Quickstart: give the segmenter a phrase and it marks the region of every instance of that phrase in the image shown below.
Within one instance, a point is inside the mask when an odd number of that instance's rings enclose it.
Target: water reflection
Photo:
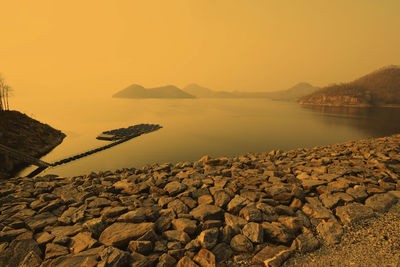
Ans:
[[[314,116],[322,121],[322,122],[330,125],[335,124],[340,124],[355,128],[366,133],[369,137],[379,137],[391,135],[396,133],[400,133],[400,108],[366,107],[361,108],[357,107],[344,107],[320,106],[302,105],[301,107],[306,110],[312,111],[316,116]]]

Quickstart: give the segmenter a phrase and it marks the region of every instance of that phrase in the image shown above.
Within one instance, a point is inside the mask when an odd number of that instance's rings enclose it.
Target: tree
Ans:
[[[11,88],[9,85],[7,85],[4,79],[0,73],[0,111],[9,110],[9,104],[8,99]]]

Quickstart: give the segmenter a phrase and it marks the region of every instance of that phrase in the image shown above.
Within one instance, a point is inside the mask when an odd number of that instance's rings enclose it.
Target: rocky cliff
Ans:
[[[49,152],[55,147],[61,143],[65,136],[62,132],[53,128],[46,124],[43,124],[31,118],[26,115],[16,111],[2,111],[0,114],[0,143],[16,150],[34,157],[39,158]],[[6,178],[13,175],[23,168],[27,166],[27,164],[18,160],[11,158],[0,153],[0,178]]]

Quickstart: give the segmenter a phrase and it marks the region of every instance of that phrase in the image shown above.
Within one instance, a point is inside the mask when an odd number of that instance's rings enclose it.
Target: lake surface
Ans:
[[[138,137],[112,148],[64,165],[49,169],[44,172],[66,176],[87,174],[93,171],[118,169],[135,167],[139,168],[146,164],[170,162],[196,161],[206,154],[213,157],[238,155],[250,152],[262,152],[276,149],[287,150],[302,147],[313,147],[366,138],[386,136],[400,132],[400,109],[384,108],[345,108],[309,107],[287,102],[274,101],[266,99],[187,99],[165,100],[152,99],[144,100],[129,99],[97,98],[83,99],[48,99],[45,105],[34,105],[31,99],[14,99],[14,108],[23,112],[64,132],[67,136],[63,143],[41,159],[45,161],[52,162],[107,144],[107,141],[99,141],[94,138],[103,131],[143,123],[161,124],[163,128],[155,132]],[[35,168],[30,166],[19,174],[26,175]]]

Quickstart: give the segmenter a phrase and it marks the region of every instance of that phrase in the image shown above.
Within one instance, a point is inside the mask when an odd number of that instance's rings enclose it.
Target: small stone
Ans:
[[[173,196],[178,194],[186,190],[187,186],[176,181],[175,181],[167,184],[164,188],[168,193],[169,195]]]
[[[185,244],[189,242],[190,240],[190,238],[187,233],[186,233],[182,231],[176,230],[171,230],[163,232],[163,237],[165,238],[169,241],[178,241]]]
[[[81,232],[71,238],[71,248],[70,246],[71,251],[75,253],[75,254],[85,250],[93,247],[97,242],[98,241],[94,239],[90,236],[93,235],[89,232]]]
[[[266,266],[277,267],[282,265],[286,260],[293,252],[294,251],[289,248],[284,246],[272,246],[268,245],[265,247],[253,257],[253,262],[258,263],[262,263]]]
[[[229,213],[225,213],[224,215],[225,219],[225,224],[230,226],[235,227],[243,228],[243,227],[247,222],[246,220],[240,217],[233,215]]]
[[[45,244],[52,241],[55,237],[54,235],[50,234],[47,232],[42,232],[36,235],[36,240],[39,245],[44,244]]]
[[[47,245],[46,243],[45,258],[45,259],[49,259],[58,257],[69,254],[68,248],[57,244],[52,243],[48,243]]]
[[[217,244],[219,235],[219,230],[216,228],[211,228],[213,229],[208,229],[201,232],[197,238],[203,248],[210,249],[212,249]]]
[[[216,267],[216,261],[215,256],[213,253],[206,249],[202,248],[195,256],[193,259],[196,262],[202,267]]]
[[[293,242],[291,248],[296,249],[302,253],[308,253],[313,251],[319,248],[320,247],[320,243],[318,239],[309,231],[307,231],[296,237],[296,238]]]
[[[199,265],[198,265],[188,257],[186,256],[185,256],[181,258],[178,262],[176,266],[177,267],[199,267]]]
[[[233,252],[230,246],[225,243],[219,243],[214,247],[212,251],[215,256],[217,262],[221,262],[227,260],[231,258],[233,254]]]
[[[239,215],[240,216],[246,220],[250,222],[260,222],[263,220],[263,216],[261,211],[255,207],[247,206],[240,210]]]
[[[231,199],[231,198],[225,191],[221,190],[216,192],[215,192],[214,196],[215,202],[215,206],[222,208],[225,208],[227,204],[228,204]]]
[[[141,223],[145,221],[146,217],[146,215],[143,209],[137,209],[126,213],[122,215],[118,218],[118,221],[125,222],[137,223]]]
[[[176,214],[185,214],[189,213],[190,210],[189,210],[188,206],[183,203],[180,199],[176,199],[167,204],[168,209],[172,209]]]
[[[216,206],[212,205],[208,205],[202,204],[204,205],[200,205],[194,209],[190,212],[191,215],[198,220],[202,221],[213,220],[222,220],[224,216],[224,211],[220,208]]]
[[[239,234],[235,236],[234,236],[231,241],[230,244],[231,247],[234,251],[239,252],[252,252],[253,250],[253,246],[250,240],[243,235]]]
[[[365,200],[368,196],[368,195],[364,187],[356,186],[353,188],[348,188],[346,191],[346,193],[352,196],[355,200],[356,201],[361,202]]]
[[[243,235],[247,237],[248,239],[254,243],[263,243],[263,238],[264,234],[262,226],[260,224],[252,222],[250,222],[244,226],[242,231]]]
[[[247,200],[247,199],[242,197],[238,195],[234,195],[236,196],[228,203],[227,207],[227,211],[230,213],[234,214],[238,214],[240,210],[244,207]]]
[[[211,195],[205,194],[207,195],[203,195],[198,198],[198,204],[200,205],[202,204],[206,204],[210,205],[214,203],[213,197]]]
[[[342,226],[339,223],[331,221],[327,221],[329,222],[322,222],[318,225],[316,229],[321,236],[327,243],[332,245],[340,243],[343,232]]]
[[[157,267],[173,267],[176,262],[175,258],[171,256],[168,254],[165,253],[159,257],[159,261],[157,265]]]
[[[104,230],[107,226],[107,223],[103,217],[99,217],[101,218],[96,218],[86,221],[83,225],[83,227],[87,229],[96,237],[100,236],[100,235]]]
[[[269,222],[263,222],[262,225],[264,232],[264,233],[266,240],[272,240],[279,243],[286,244],[287,244],[294,239],[294,237],[293,233],[288,232],[282,224],[277,222],[267,223]]]
[[[105,247],[100,254],[101,259],[107,264],[104,265],[109,266],[124,266],[128,264],[129,260],[129,254],[126,252],[114,247]],[[137,264],[138,262],[145,263],[146,258],[143,255],[135,253],[131,253],[132,266],[145,266],[143,265],[139,265]]]
[[[174,229],[186,232],[187,233],[190,235],[195,233],[197,229],[197,223],[196,221],[185,218],[180,218],[172,220],[172,224],[174,228]]]
[[[131,240],[133,241],[130,241],[128,246],[129,250],[133,252],[137,252],[141,254],[145,254],[145,255],[149,253],[153,250],[153,243],[150,241],[137,241]]]

